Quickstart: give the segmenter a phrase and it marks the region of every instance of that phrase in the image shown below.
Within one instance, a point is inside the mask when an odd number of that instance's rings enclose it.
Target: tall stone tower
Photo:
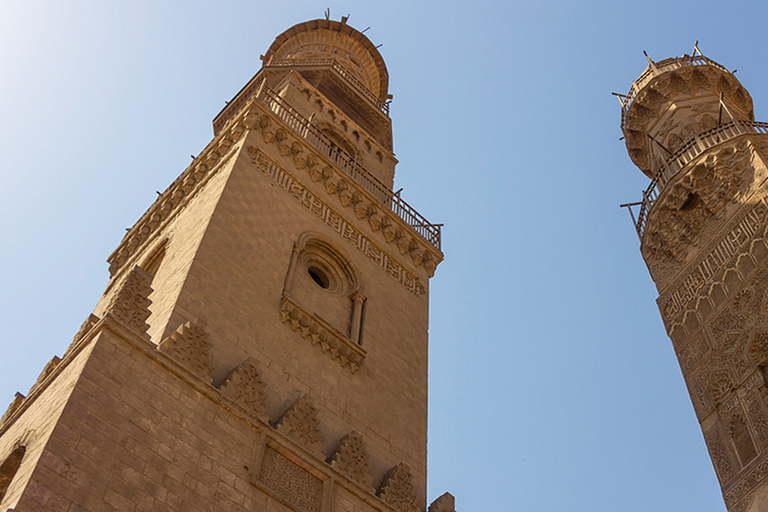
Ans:
[[[18,394],[0,421],[0,510],[33,511],[70,510],[336,512],[413,512],[426,510],[428,282],[441,259],[440,225],[431,224],[392,190],[396,160],[393,154],[387,68],[373,43],[342,21],[316,20],[296,25],[277,37],[264,56],[262,68],[213,120],[214,138],[134,225],[108,260],[111,277],[103,296],[62,357],[54,357],[27,395]],[[428,508],[433,512],[452,512],[454,499],[447,492]]]
[[[622,128],[631,160],[652,180],[641,201],[630,206],[641,243],[641,252],[659,292],[658,306],[678,359],[729,511],[768,511],[768,328],[768,138],[768,124],[754,122],[752,97],[727,69],[694,50],[694,55],[654,62],[649,59],[649,66],[622,97]]]

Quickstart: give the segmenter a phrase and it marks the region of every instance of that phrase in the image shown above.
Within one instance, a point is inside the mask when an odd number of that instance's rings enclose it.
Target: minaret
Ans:
[[[768,350],[768,183],[768,124],[755,122],[751,97],[731,71],[702,55],[696,47],[692,55],[652,62],[625,96],[621,95],[623,132],[630,158],[652,180],[639,202],[629,205],[640,241],[641,252],[659,292],[658,306],[680,364],[729,511],[768,511]]]
[[[439,225],[431,224],[393,190],[394,168],[387,67],[373,43],[343,20],[316,20],[296,25],[278,36],[262,58],[262,68],[213,120],[214,138],[134,225],[108,260],[111,278],[105,292],[64,355],[53,359],[27,395],[18,394],[0,423],[0,510],[215,510],[413,512],[426,510],[428,282],[442,258]],[[452,512],[454,499],[447,493],[431,504],[430,512]]]

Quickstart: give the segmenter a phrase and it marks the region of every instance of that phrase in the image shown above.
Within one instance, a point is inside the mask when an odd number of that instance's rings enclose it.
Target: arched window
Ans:
[[[341,249],[323,237],[312,233],[305,233],[296,244],[290,261],[283,292],[309,311],[313,312],[356,344],[362,344],[365,297],[362,292],[363,287],[360,273]]]
[[[756,457],[756,451],[753,442],[751,438],[747,424],[739,415],[732,420],[730,432],[732,441],[742,467],[746,465]]]
[[[25,446],[18,446],[5,460],[0,467],[0,503],[2,503],[5,494],[18,470],[26,450]]]
[[[165,255],[167,243],[167,240],[164,240],[156,247],[148,258],[142,263],[141,268],[151,275],[154,278]]]

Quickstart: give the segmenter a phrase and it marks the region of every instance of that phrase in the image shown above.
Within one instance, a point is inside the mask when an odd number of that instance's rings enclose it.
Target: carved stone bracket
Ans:
[[[289,407],[277,421],[276,426],[278,431],[289,436],[312,451],[319,451],[319,441],[320,435],[319,422],[317,418],[318,410],[307,395],[302,395]]]
[[[227,397],[240,405],[247,411],[257,417],[263,417],[265,410],[265,405],[266,395],[264,391],[265,385],[261,378],[261,373],[258,368],[256,362],[253,358],[249,358],[231,371],[219,388],[223,396]]]
[[[306,339],[336,360],[343,366],[349,368],[352,373],[356,372],[367,353],[363,348],[316,315],[310,314],[285,294],[281,301],[281,315],[284,322],[290,325],[294,331],[299,331],[302,337]]]
[[[728,274],[731,278],[741,273],[741,268],[735,271],[740,263],[748,275],[748,269],[744,266],[747,262],[764,261],[768,254],[768,249],[762,236],[768,222],[768,204],[761,199],[744,218],[740,220],[718,244],[702,256],[694,268],[686,277],[662,294],[659,299],[660,308],[668,333],[672,334],[674,322],[681,321],[686,311],[702,310],[701,300],[706,299],[706,311],[711,312],[720,306],[730,289],[726,290],[725,276],[726,270],[733,270]],[[678,342],[673,336],[673,342]]]
[[[196,322],[186,322],[173,333],[162,341],[158,347],[159,351],[173,358],[206,381],[211,382],[210,373],[213,369],[209,352],[212,345],[208,340],[209,335],[202,326]]]
[[[148,328],[146,321],[150,315],[149,305],[153,302],[148,298],[152,290],[150,284],[153,277],[136,265],[126,277],[117,293],[113,296],[107,308],[107,312],[126,326],[140,334],[144,339],[148,338],[146,332]]]
[[[331,456],[329,462],[332,467],[344,474],[352,480],[372,492],[372,478],[369,473],[370,469],[368,459],[369,457],[364,445],[362,437],[357,431],[352,431],[341,439],[337,447]]]
[[[418,512],[418,508],[416,504],[416,497],[413,491],[412,475],[410,466],[406,463],[402,462],[389,470],[384,477],[376,493],[382,500],[400,512]]]

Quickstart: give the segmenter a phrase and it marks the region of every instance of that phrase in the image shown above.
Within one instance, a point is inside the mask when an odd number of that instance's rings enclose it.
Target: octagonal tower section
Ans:
[[[621,126],[630,158],[651,180],[640,201],[629,205],[640,241],[640,249],[659,293],[658,306],[675,351],[729,511],[752,512],[768,510],[768,386],[768,242],[765,235],[768,224],[768,124],[754,121],[752,98],[728,69],[704,56],[696,49],[693,55],[667,59],[657,63],[649,59],[649,65],[626,95],[618,95],[622,104]]]

